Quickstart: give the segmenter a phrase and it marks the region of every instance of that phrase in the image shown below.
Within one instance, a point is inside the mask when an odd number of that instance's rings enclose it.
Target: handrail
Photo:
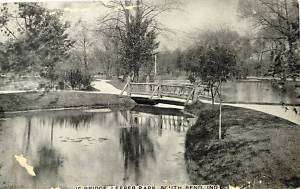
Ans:
[[[155,97],[161,98],[164,96],[172,96],[181,99],[186,99],[185,104],[189,103],[191,99],[193,101],[197,100],[199,96],[206,96],[210,99],[209,95],[206,95],[202,93],[208,87],[205,85],[181,84],[168,84],[159,82],[139,83],[133,82],[129,79],[120,94],[121,96],[126,91],[127,91],[127,95],[136,94],[143,94],[151,96],[148,98],[153,99],[155,95]],[[138,87],[138,86],[142,86],[143,87]],[[149,87],[151,88],[146,88]]]
[[[150,99],[152,99],[153,98],[156,91],[158,91],[159,87],[159,85],[157,86],[156,87],[152,94],[151,95]]]
[[[124,92],[129,84],[130,83],[126,83],[126,84],[122,90],[120,94],[121,95],[123,95]]]
[[[193,85],[181,85],[167,84],[162,84],[161,86],[175,87],[185,87],[190,88],[195,86]]]
[[[131,82],[130,84],[133,85],[157,85],[157,83],[135,83]]]

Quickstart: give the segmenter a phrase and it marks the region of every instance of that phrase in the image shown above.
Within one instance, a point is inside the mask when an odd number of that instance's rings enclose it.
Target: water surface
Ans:
[[[228,82],[224,84],[223,89],[223,94],[226,102],[231,102],[254,103],[266,103],[283,104],[281,103],[290,104],[300,104],[300,87],[295,87],[300,85],[298,81],[298,85],[296,82],[288,82],[286,89],[284,90],[278,86],[272,85],[272,81],[231,81],[233,82]]]
[[[43,188],[58,187],[72,188],[78,185],[147,184],[190,184],[186,169],[183,155],[184,151],[185,132],[193,123],[195,119],[180,112],[171,112],[177,116],[169,115],[171,110],[165,111],[148,110],[141,107],[131,111],[89,110],[74,110],[52,111],[33,113],[26,113],[14,116],[6,120],[0,121],[0,155],[1,159],[0,178],[0,188],[7,186],[13,186],[17,188]],[[13,156],[22,154],[28,159],[28,163],[34,167],[35,177],[28,174],[18,163]]]

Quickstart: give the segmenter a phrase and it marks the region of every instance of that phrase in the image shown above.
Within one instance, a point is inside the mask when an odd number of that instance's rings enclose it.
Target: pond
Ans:
[[[0,122],[0,188],[8,187],[23,188],[48,188],[52,187],[71,188],[80,185],[109,185],[152,184],[191,184],[186,169],[184,158],[184,143],[187,129],[195,122],[195,118],[178,110],[164,109],[157,109],[152,107],[140,106],[127,111],[104,109],[69,110],[32,112],[18,114]],[[36,176],[31,176],[16,160],[15,155],[23,155],[27,160],[29,165],[33,166]]]
[[[262,103],[279,104],[283,103],[288,104],[300,104],[300,82],[288,82],[286,89],[284,90],[279,86],[273,85],[271,81],[232,81],[226,83],[223,87],[223,94],[226,102],[254,103]]]

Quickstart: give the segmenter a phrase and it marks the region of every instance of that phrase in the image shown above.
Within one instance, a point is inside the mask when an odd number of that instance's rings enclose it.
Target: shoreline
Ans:
[[[186,110],[199,116],[195,124],[189,128],[187,132],[185,145],[186,149],[185,154],[187,168],[191,181],[195,184],[218,184],[222,186],[250,186],[250,188],[286,188],[295,186],[300,179],[300,162],[299,158],[300,152],[300,141],[299,137],[300,131],[300,127],[292,122],[261,112],[237,107],[223,106],[222,117],[222,141],[218,140],[218,126],[219,116],[218,109],[211,109],[212,105],[199,103],[187,107]]]
[[[94,92],[70,91],[51,91],[47,92],[37,91],[32,91],[27,93],[12,93],[0,94],[0,106],[3,114],[7,114],[30,111],[36,111],[64,109],[69,109],[92,108],[102,108],[120,106],[127,107],[134,106],[136,103],[131,99],[129,97],[112,94],[98,93]]]

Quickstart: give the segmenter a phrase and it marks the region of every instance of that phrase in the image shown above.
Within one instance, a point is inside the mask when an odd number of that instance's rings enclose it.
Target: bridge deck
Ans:
[[[183,102],[183,104],[186,100],[187,99],[172,97],[168,97],[164,96],[160,98],[161,97],[155,96],[154,95],[152,99],[155,100],[163,100],[170,101]],[[129,96],[134,97],[149,98],[150,100],[151,96],[152,95],[142,94],[132,94]]]
[[[151,98],[151,95],[149,95],[133,94],[129,96],[135,101],[140,104],[146,104],[155,105],[161,103],[176,105],[184,106],[186,103],[193,103],[192,102],[190,99],[188,102],[184,99],[171,97],[164,97],[158,98],[160,97],[154,96],[155,97]]]

